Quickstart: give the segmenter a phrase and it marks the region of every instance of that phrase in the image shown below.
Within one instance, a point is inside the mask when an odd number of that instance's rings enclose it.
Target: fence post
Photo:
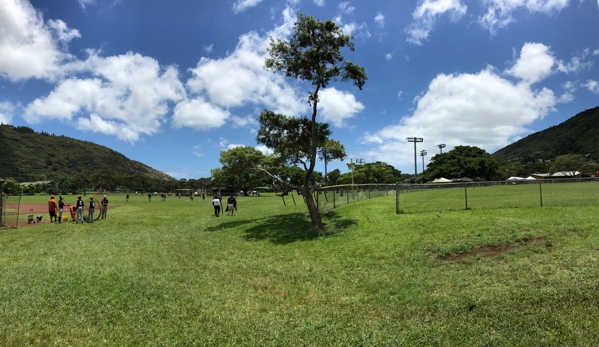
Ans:
[[[347,197],[346,201],[347,199],[347,204],[349,204],[349,193],[346,189],[346,199]],[[353,190],[352,191],[353,193]]]
[[[468,202],[467,187],[467,183],[464,183],[465,195],[465,209],[468,210]]]
[[[396,195],[396,214],[400,214],[400,209],[399,192],[399,184],[397,181],[395,185]]]
[[[540,206],[543,207],[542,189],[542,185],[541,181],[539,181],[539,185],[540,201]]]
[[[333,193],[333,208],[336,208],[336,190],[334,190]]]

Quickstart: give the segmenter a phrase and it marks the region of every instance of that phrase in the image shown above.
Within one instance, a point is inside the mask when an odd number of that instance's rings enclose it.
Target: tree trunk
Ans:
[[[324,228],[322,221],[321,215],[316,205],[312,194],[309,187],[304,186],[302,190],[302,194],[303,194],[306,202],[312,223],[312,227],[318,230],[323,230]]]

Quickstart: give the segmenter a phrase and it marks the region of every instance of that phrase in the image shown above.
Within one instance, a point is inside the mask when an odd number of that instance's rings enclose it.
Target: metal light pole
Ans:
[[[426,150],[422,150],[421,149],[420,154],[422,158],[422,171],[424,171],[424,158],[427,154]]]
[[[446,144],[440,144],[436,146],[439,147],[440,151],[440,154],[444,153],[442,151],[442,149],[446,147]]]
[[[419,142],[423,142],[423,138],[412,137],[408,137],[410,138],[407,138],[408,142],[413,142],[414,144],[414,149],[415,167],[415,176],[414,174],[415,183],[417,183],[417,156],[416,143]]]

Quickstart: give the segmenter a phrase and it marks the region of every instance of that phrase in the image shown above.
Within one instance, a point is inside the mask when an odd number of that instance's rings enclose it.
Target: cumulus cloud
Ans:
[[[234,3],[233,7],[233,11],[234,13],[238,13],[246,11],[248,9],[256,6],[264,0],[238,0]]]
[[[207,130],[221,127],[230,116],[230,112],[205,101],[203,98],[199,97],[194,99],[182,101],[177,104],[173,112],[173,117],[172,121],[175,128],[179,128],[185,126],[201,130]]]
[[[322,7],[325,5],[325,0],[314,0],[314,2],[317,6]]]
[[[530,84],[535,83],[549,76],[552,72],[552,68],[555,63],[555,59],[551,53],[549,47],[539,43],[526,43],[521,50],[519,58],[511,68],[505,72]]]
[[[10,124],[14,115],[15,107],[12,103],[5,101],[4,102],[0,102],[0,123],[5,124]]]
[[[525,9],[531,12],[553,13],[559,11],[568,6],[568,4],[573,0],[487,0],[482,3],[486,10],[485,14],[479,17],[478,20],[479,24],[489,31],[491,34],[495,34],[498,29],[505,28],[510,23],[514,21],[513,12],[520,9]]]
[[[36,123],[46,119],[54,119],[69,121],[76,117],[79,129],[115,135],[120,139],[133,142],[139,139],[140,134],[150,135],[158,132],[169,110],[167,102],[175,102],[185,98],[185,90],[179,79],[177,68],[170,66],[162,69],[156,60],[133,53],[118,56],[102,57],[94,52],[78,67],[94,76],[90,78],[69,78],[61,81],[47,97],[38,98],[27,106],[23,118],[30,123]]]
[[[384,27],[385,23],[385,19],[384,15],[379,12],[375,17],[374,20],[377,24],[380,27]]]
[[[344,122],[345,120],[353,117],[364,109],[364,105],[357,101],[354,95],[348,92],[340,91],[334,88],[327,88],[320,91],[319,96],[320,101],[318,105],[322,119],[327,122],[331,122],[335,126],[340,127],[344,126]]]
[[[64,48],[69,41],[80,36],[79,32],[68,28],[65,23],[59,20],[49,22],[45,24],[41,13],[33,8],[29,2],[22,0],[6,0],[0,2],[0,77],[4,77],[12,81],[18,81],[33,78],[55,80],[62,74],[61,65],[73,59],[71,55],[61,50],[60,44]]]
[[[364,144],[373,144],[377,146],[376,150],[359,154],[370,158],[390,162],[388,153],[397,153],[396,159],[390,161],[397,165],[409,165],[413,160],[413,147],[406,145],[406,137],[424,137],[424,143],[418,145],[420,149],[428,149],[430,154],[437,143],[446,143],[449,150],[457,145],[468,145],[477,146],[491,152],[528,133],[526,126],[548,114],[558,101],[552,91],[545,88],[537,91],[530,88],[528,84],[511,82],[503,78],[490,67],[475,74],[440,74],[431,82],[423,95],[417,99],[417,107],[413,114],[405,117],[398,124],[388,126],[374,133],[366,133],[361,139]]]
[[[385,59],[388,61],[392,59],[392,55],[393,54],[389,53],[385,55]]]
[[[422,0],[412,15],[414,22],[408,26],[405,30],[408,36],[407,41],[414,44],[421,45],[423,41],[427,39],[430,33],[434,28],[437,17],[447,13],[452,21],[457,21],[467,12],[467,6],[462,4],[461,0]]]
[[[211,54],[213,50],[213,44],[209,44],[211,45],[205,46],[203,47],[205,52],[207,53],[205,54]]]

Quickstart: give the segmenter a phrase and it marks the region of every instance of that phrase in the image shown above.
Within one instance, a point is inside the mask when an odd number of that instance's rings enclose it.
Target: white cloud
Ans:
[[[306,97],[289,85],[283,76],[263,69],[264,61],[270,37],[283,37],[290,34],[295,20],[290,9],[286,9],[285,14],[285,22],[263,37],[253,32],[242,35],[235,50],[227,56],[219,59],[201,58],[196,67],[191,70],[192,76],[186,84],[191,94],[200,96],[214,108],[229,109],[253,104],[268,108],[274,112],[292,116],[307,111]],[[251,124],[242,118],[233,118],[234,122],[239,126]],[[212,127],[215,123],[209,122],[207,126]]]
[[[238,0],[234,3],[233,7],[233,11],[234,13],[238,13],[243,12],[248,9],[256,6],[264,0]]]
[[[355,9],[355,7],[351,6],[350,7],[350,2],[341,2],[338,6],[342,13],[348,14],[352,13]]]
[[[206,53],[207,54],[211,54],[213,50],[213,46],[215,45],[211,44],[207,46],[204,46],[204,50]]]
[[[597,49],[593,51],[594,56],[595,55],[599,55],[599,49]],[[599,0],[598,1],[599,3]]]
[[[392,55],[393,54],[389,53],[385,55],[385,59],[388,61],[392,59]]]
[[[12,81],[25,80],[31,78],[54,80],[62,74],[60,65],[73,59],[71,55],[59,49],[58,44],[66,45],[68,41],[79,36],[79,31],[68,29],[65,23],[59,20],[55,21],[50,21],[45,26],[41,12],[35,10],[28,1],[20,0],[2,0],[0,4],[0,77],[5,77]]]
[[[527,83],[532,84],[544,79],[552,73],[552,68],[555,63],[555,59],[550,52],[549,47],[539,43],[525,43],[521,50],[519,59],[515,63],[506,73],[521,79]]]
[[[521,9],[525,9],[531,12],[553,13],[559,11],[568,6],[568,5],[571,0],[486,0],[482,2],[484,8],[486,6],[486,13],[478,18],[478,22],[492,34],[496,33],[497,29],[505,28],[510,23],[514,21],[512,14],[515,11]]]
[[[0,123],[5,124],[10,124],[14,115],[15,107],[12,103],[6,101],[4,102],[0,102]]]
[[[398,99],[401,100],[402,100],[402,97],[403,91],[399,91],[397,95]]]
[[[202,146],[201,145],[197,145],[193,147],[193,155],[197,157],[203,157],[206,155],[200,150],[202,150]]]
[[[593,93],[598,94],[599,96],[599,84],[597,81],[593,80],[588,80],[587,82],[583,84],[583,86]]]
[[[81,7],[81,8],[85,9],[87,5],[93,5],[95,4],[95,0],[78,0]]]
[[[580,56],[573,57],[569,63],[565,63],[561,60],[557,61],[557,67],[558,71],[568,73],[575,73],[581,70],[588,69],[594,64],[589,61],[584,61],[590,53],[590,49],[585,49]]]
[[[185,100],[177,104],[173,112],[173,127],[178,128],[185,126],[203,130],[208,130],[220,127],[225,124],[230,115],[229,111],[225,110],[205,101],[200,97],[190,100]]]
[[[272,149],[270,149],[264,145],[258,145],[254,147],[261,152],[266,155],[270,155],[274,153]]]
[[[342,127],[344,124],[344,120],[353,117],[364,109],[364,105],[357,101],[354,95],[348,92],[340,91],[334,88],[327,88],[320,91],[319,96],[320,101],[318,107],[320,111],[320,115],[324,121],[329,122],[338,127]]]
[[[314,2],[317,6],[322,7],[325,5],[325,0],[314,0]]]
[[[446,143],[449,150],[458,145],[477,146],[491,152],[528,133],[526,126],[548,114],[558,101],[552,91],[544,88],[539,91],[532,90],[529,85],[521,83],[513,83],[501,77],[490,67],[476,74],[454,74],[450,75],[440,74],[431,82],[427,90],[417,101],[417,107],[413,114],[405,117],[398,124],[385,127],[375,133],[366,133],[362,138],[362,142],[376,144],[377,149],[359,154],[375,160],[380,160],[403,166],[413,163],[413,146],[407,145],[406,137],[424,137],[424,143],[418,145],[419,150],[428,149],[431,154],[437,143]],[[389,153],[397,153],[394,160],[389,158]]]
[[[101,57],[94,53],[78,67],[92,74],[94,78],[71,78],[61,81],[47,97],[39,98],[28,105],[22,118],[31,123],[40,122],[44,119],[56,119],[68,121],[76,117],[80,129],[115,135],[120,139],[133,142],[138,140],[141,134],[151,135],[158,132],[169,110],[167,103],[182,100],[185,96],[185,90],[179,79],[177,69],[171,66],[162,69],[154,59],[131,53],[124,55],[108,57]],[[90,119],[85,119],[88,114]]]
[[[466,12],[467,6],[461,3],[461,0],[422,0],[412,15],[414,20],[405,30],[408,36],[407,41],[419,45],[428,38],[429,34],[434,28],[437,17],[447,13],[449,14],[452,21],[456,21],[462,17]]]
[[[379,12],[375,17],[374,20],[380,27],[384,27],[385,23],[385,19],[384,15]]]

